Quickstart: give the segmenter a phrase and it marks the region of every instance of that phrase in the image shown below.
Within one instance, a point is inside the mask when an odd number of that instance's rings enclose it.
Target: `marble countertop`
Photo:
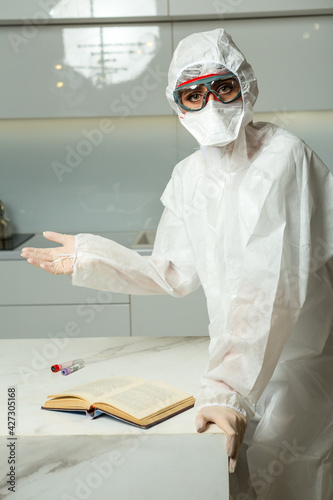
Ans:
[[[14,250],[6,250],[0,251],[0,261],[5,260],[22,260],[21,256],[20,256],[22,248],[26,247],[47,248],[57,245],[45,239],[42,234],[36,234]],[[138,233],[136,232],[125,231],[123,232],[108,232],[90,233],[93,234],[97,234],[106,238],[111,239],[124,246],[130,248],[133,241]],[[139,253],[143,255],[147,255],[151,254],[151,249],[144,249],[142,250],[135,250]]]
[[[0,340],[0,374],[2,393],[6,395],[8,387],[16,387],[18,412],[17,417],[17,436],[48,435],[110,435],[142,432],[142,430],[106,416],[91,420],[83,414],[71,414],[63,412],[46,411],[41,409],[48,395],[85,383],[105,377],[118,376],[137,376],[147,380],[159,380],[170,384],[196,396],[200,379],[208,359],[208,337],[175,337],[153,338],[140,337],[122,338],[68,338],[13,340]],[[155,434],[192,434],[197,432],[194,425],[195,411],[193,408],[144,431]],[[85,368],[64,377],[60,372],[54,374],[50,369],[51,365],[78,358],[85,359]],[[2,413],[0,435],[4,436],[7,432],[7,424]],[[215,432],[220,432],[216,426],[210,426]]]
[[[127,500],[135,499],[182,500],[186,498],[196,499],[225,500],[229,499],[228,474],[225,434],[215,425],[210,425],[204,433],[197,433],[195,426],[195,408],[190,409],[148,429],[141,429],[104,415],[92,420],[84,414],[41,410],[48,395],[102,378],[114,376],[137,376],[149,381],[154,380],[164,381],[195,396],[198,390],[199,381],[208,358],[208,337],[120,338],[65,338],[0,340],[0,382],[2,398],[0,417],[0,499],[15,500],[73,500],[93,498]],[[50,368],[53,364],[79,358],[84,358],[85,367],[67,376],[52,372]],[[11,435],[7,420],[7,394],[14,394],[8,388],[15,388],[15,437]]]

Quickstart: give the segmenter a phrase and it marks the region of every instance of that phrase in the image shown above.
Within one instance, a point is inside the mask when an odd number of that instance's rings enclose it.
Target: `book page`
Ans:
[[[89,383],[76,386],[68,390],[48,396],[48,398],[59,398],[62,396],[77,396],[91,402],[91,403],[95,400],[103,400],[105,395],[109,396],[116,393],[124,388],[134,386],[143,383],[144,381],[136,377],[112,377],[108,378],[100,379]]]
[[[178,403],[183,400],[191,397],[192,396],[167,384],[159,382],[147,382],[143,384],[129,388],[101,400],[98,401],[101,403],[105,403],[126,413],[133,416],[138,419],[142,419],[167,407]],[[97,398],[94,403],[98,407]]]

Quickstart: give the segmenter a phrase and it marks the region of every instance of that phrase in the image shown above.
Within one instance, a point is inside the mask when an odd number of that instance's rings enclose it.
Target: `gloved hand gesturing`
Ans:
[[[229,472],[233,473],[236,467],[239,449],[244,437],[247,424],[246,419],[237,411],[229,407],[217,406],[208,406],[203,408],[198,412],[195,423],[198,432],[203,432],[206,428],[207,423],[210,422],[214,423],[226,433],[226,446],[229,459]]]
[[[69,274],[73,273],[73,265],[75,249],[75,236],[46,231],[42,235],[49,240],[61,244],[62,246],[51,248],[33,248],[27,247],[22,249],[21,256],[27,259],[27,262],[48,272],[55,275],[64,274]]]

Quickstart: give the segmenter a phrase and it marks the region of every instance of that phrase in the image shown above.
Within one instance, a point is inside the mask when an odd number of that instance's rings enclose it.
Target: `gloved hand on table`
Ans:
[[[198,412],[195,423],[198,432],[203,432],[206,428],[207,423],[210,422],[214,423],[226,433],[226,447],[229,460],[229,472],[233,473],[236,467],[239,449],[244,437],[247,424],[246,419],[237,411],[231,408],[222,406],[205,406]]]
[[[51,248],[35,248],[27,247],[22,249],[21,256],[27,259],[27,262],[48,272],[55,275],[64,274],[69,274],[73,273],[73,266],[75,250],[75,236],[47,231],[42,234],[48,240],[61,244],[62,246]]]

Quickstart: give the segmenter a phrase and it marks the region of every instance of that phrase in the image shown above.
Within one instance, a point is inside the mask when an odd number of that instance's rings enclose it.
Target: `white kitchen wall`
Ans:
[[[171,117],[113,119],[111,128],[105,134],[101,130],[104,119],[88,118],[84,119],[0,120],[1,161],[0,198],[7,207],[8,214],[17,232],[40,232],[48,228],[61,232],[114,231],[132,231],[147,227],[156,227],[162,208],[159,199],[177,160],[175,118]]]
[[[130,24],[132,30],[144,26],[146,34],[158,28],[154,54],[145,54],[146,59],[136,75],[122,85],[117,84],[102,86],[94,78],[92,61],[87,63],[90,74],[80,77],[83,84],[79,85],[69,66],[68,84],[73,92],[62,98],[50,90],[50,84],[56,82],[52,68],[59,54],[64,56],[64,28],[59,26],[40,26],[32,37],[19,40],[19,53],[15,54],[8,37],[11,32],[21,36],[23,27],[13,26],[0,27],[1,47],[8,47],[1,51],[0,100],[0,197],[17,232],[38,232],[48,229],[65,232],[91,231],[95,232],[137,230],[156,226],[162,210],[159,198],[170,176],[175,163],[189,154],[197,147],[196,142],[180,125],[168,106],[164,94],[166,76],[162,74],[166,69],[174,47],[181,38],[191,33],[223,26],[232,36],[253,66],[259,81],[260,94],[256,108],[255,120],[271,121],[293,132],[307,142],[328,165],[332,168],[333,100],[330,84],[333,76],[331,57],[333,16],[317,16],[293,17],[202,21]],[[110,103],[126,94],[131,96],[133,89],[132,104],[118,113],[111,110]],[[160,64],[155,86],[150,73]],[[83,33],[86,27],[66,27],[74,33]],[[81,66],[73,58],[71,64]],[[107,25],[104,29],[111,30],[115,27]],[[186,4],[180,1],[179,8]],[[99,27],[88,27],[96,31]],[[4,13],[2,5],[0,15]]]
[[[115,121],[116,127],[112,133],[99,136],[97,131],[101,120],[93,118],[81,119],[31,120],[0,120],[1,159],[0,196],[7,207],[7,212],[17,232],[41,232],[48,229],[67,233],[76,232],[132,231],[156,227],[163,208],[159,200],[175,164],[197,148],[197,143],[179,123],[177,117],[145,117]],[[270,121],[291,131],[304,140],[333,171],[332,137],[333,129],[333,111],[309,112],[281,112],[271,113],[255,113],[254,121]],[[102,139],[99,145],[89,144],[87,137],[95,140]],[[82,155],[83,150],[90,154]]]

